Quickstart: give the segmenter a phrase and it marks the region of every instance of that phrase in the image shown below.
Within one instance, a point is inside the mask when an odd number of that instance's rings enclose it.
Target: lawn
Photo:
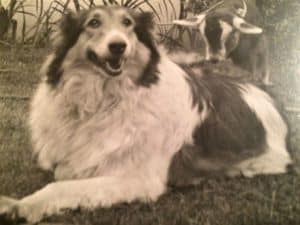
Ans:
[[[300,116],[295,112],[284,112],[290,124],[290,147],[295,163],[294,167],[287,174],[275,176],[258,176],[252,179],[241,178],[206,177],[199,186],[182,189],[171,190],[155,203],[144,204],[138,203],[117,205],[110,209],[98,209],[92,212],[80,210],[73,212],[67,212],[62,216],[48,219],[48,222],[84,225],[151,225],[233,225],[300,225],[300,219]],[[38,72],[40,65],[46,54],[46,50],[34,50],[30,49],[12,50],[1,48],[0,53],[0,195],[7,195],[11,197],[19,198],[31,193],[53,180],[52,174],[44,172],[37,168],[31,155],[31,148],[26,121],[28,116],[28,111],[30,98],[39,80]],[[285,67],[273,61],[273,80],[275,84],[271,90],[281,103],[288,107],[300,105],[299,91],[300,77],[294,74],[290,75],[282,74]]]

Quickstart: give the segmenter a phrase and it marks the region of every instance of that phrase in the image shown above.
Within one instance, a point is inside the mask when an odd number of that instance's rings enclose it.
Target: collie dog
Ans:
[[[108,207],[114,204],[124,202],[155,200],[165,192],[168,185],[178,186],[195,184],[207,173],[222,173],[229,176],[243,175],[249,177],[259,174],[270,174],[283,173],[291,162],[286,146],[287,127],[272,99],[268,94],[251,83],[237,77],[221,75],[211,66],[180,64],[171,60],[165,52],[158,48],[153,38],[154,23],[151,13],[137,13],[121,7],[99,7],[75,14],[71,12],[63,18],[54,51],[42,67],[43,78],[32,100],[29,122],[32,136],[33,150],[39,164],[44,169],[53,171],[57,181],[50,184],[34,193],[19,200],[4,197],[0,198],[0,214],[7,219],[23,218],[30,222],[37,222],[47,216],[60,213],[65,209]]]

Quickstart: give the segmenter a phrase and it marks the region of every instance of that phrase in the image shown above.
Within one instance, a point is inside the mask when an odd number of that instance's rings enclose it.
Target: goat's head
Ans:
[[[233,9],[226,7],[222,7],[220,6],[227,3],[222,2],[218,3],[209,9],[202,13],[197,15],[192,18],[181,20],[174,20],[173,23],[174,24],[182,26],[198,28],[204,40],[206,48],[206,52],[205,59],[207,60],[218,61],[226,59],[229,54],[236,48],[239,42],[241,33],[248,34],[258,34],[262,33],[262,29],[250,23],[245,20],[248,10],[245,0],[241,0],[243,4],[240,7]]]

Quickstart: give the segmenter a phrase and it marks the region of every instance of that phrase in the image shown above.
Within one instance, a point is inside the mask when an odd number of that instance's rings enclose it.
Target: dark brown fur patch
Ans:
[[[138,83],[139,84],[143,86],[148,87],[157,82],[158,82],[157,67],[160,57],[157,49],[155,43],[154,38],[152,33],[154,29],[155,24],[154,21],[153,14],[149,12],[144,12],[135,15],[136,26],[135,29],[136,34],[140,42],[142,42],[150,51],[151,52],[150,59],[141,77],[139,78]]]
[[[74,13],[69,11],[67,14],[62,17],[62,20],[60,24],[60,35],[62,39],[57,44],[55,47],[54,56],[55,54],[54,58],[50,64],[48,68],[47,74],[47,82],[52,86],[56,86],[57,82],[58,83],[63,72],[61,68],[62,63],[70,48],[72,48],[77,41],[81,32],[82,32],[82,22],[85,14],[85,10],[80,13],[80,16]]]

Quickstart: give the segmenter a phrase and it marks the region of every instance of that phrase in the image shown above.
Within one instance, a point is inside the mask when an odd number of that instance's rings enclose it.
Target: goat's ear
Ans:
[[[175,20],[171,23],[178,25],[183,26],[196,26],[200,24],[205,19],[206,15],[207,14],[200,14],[196,16],[193,16],[195,17],[179,20]]]
[[[235,16],[233,19],[233,26],[242,33],[249,34],[261,34],[263,31],[263,29],[259,27],[249,23],[244,20],[243,18]]]

